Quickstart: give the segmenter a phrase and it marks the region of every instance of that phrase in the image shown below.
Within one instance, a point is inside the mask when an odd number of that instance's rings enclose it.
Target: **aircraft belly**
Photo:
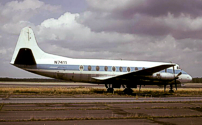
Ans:
[[[58,79],[70,81],[79,82],[88,82],[92,83],[91,82],[95,83],[99,81],[92,79],[92,77],[99,76],[101,75],[97,74],[88,74],[84,73],[86,74],[79,72],[80,73],[76,72],[69,72],[62,70],[55,71],[51,70],[47,70],[33,69],[26,69],[27,71],[37,74],[44,76]]]
[[[116,84],[119,80],[120,82],[121,80],[122,84],[128,84],[129,82],[134,84],[141,85],[159,85],[170,84],[171,80],[153,79],[155,78],[152,79],[148,77],[142,76],[139,77],[135,76],[133,78],[127,79],[127,80],[123,78],[111,80],[112,81],[105,81],[93,79],[93,77],[100,77],[110,75],[108,74],[104,74],[103,72],[99,72],[101,74],[98,74],[98,72],[79,71],[60,70],[53,70],[35,69],[25,69],[25,70],[41,75],[53,78],[60,79],[68,81],[81,82],[98,83],[104,83],[108,82]],[[187,82],[183,80],[188,76],[184,75],[181,75],[179,82]]]

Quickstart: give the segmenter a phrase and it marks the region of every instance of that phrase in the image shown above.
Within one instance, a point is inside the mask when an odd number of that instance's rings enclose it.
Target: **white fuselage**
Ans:
[[[164,64],[166,64],[167,63],[159,62],[138,61],[132,61],[112,60],[91,59],[74,59],[57,56],[57,58],[53,59],[41,59],[37,60],[37,65],[33,67],[34,66],[20,66],[20,68],[22,68],[28,71],[38,74],[50,77],[67,80],[69,81],[82,82],[86,82],[97,83],[97,80],[93,79],[93,77],[110,76],[115,76],[125,74],[139,70],[140,70]],[[179,68],[179,65],[175,65],[175,76],[180,72],[182,72],[182,76],[181,74],[178,79],[181,83],[190,82],[190,80],[192,80],[191,76]],[[159,73],[164,76],[168,77],[173,74],[173,69],[172,67],[165,70],[163,70],[159,72],[153,74],[154,76]],[[162,80],[159,78],[153,77],[154,80]],[[115,67],[115,70],[113,70],[113,67]],[[123,70],[120,70],[120,66],[121,68]],[[107,66],[107,70],[105,69]],[[90,69],[88,68],[91,67]]]
[[[100,83],[107,84],[103,82],[111,82],[114,86],[115,87],[119,87],[124,84],[129,86],[136,87],[136,85],[143,85],[150,84],[154,85],[171,84],[177,84],[176,81],[177,79],[178,83],[182,82],[189,82],[192,80],[191,76],[179,68],[179,65],[171,63],[156,62],[140,61],[131,61],[113,60],[91,59],[75,59],[49,54],[44,52],[38,47],[36,39],[33,30],[29,27],[24,27],[21,31],[18,41],[15,48],[13,56],[10,63],[18,67],[23,69],[37,74],[54,78],[60,79],[77,82],[81,82]],[[146,71],[150,71],[150,74],[145,73]],[[143,72],[146,74],[137,74]],[[116,83],[120,81],[122,83]],[[120,86],[115,86],[118,84]]]

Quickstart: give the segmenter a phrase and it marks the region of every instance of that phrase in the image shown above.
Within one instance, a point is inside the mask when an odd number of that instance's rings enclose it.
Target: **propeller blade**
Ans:
[[[176,78],[175,80],[175,85],[176,91],[177,89]]]
[[[181,71],[175,78],[176,79],[180,78],[179,77],[182,73]]]
[[[178,77],[183,73],[181,72],[176,76]]]
[[[173,65],[173,74],[175,74],[175,70]]]
[[[177,91],[177,84],[176,79],[178,79],[178,76],[181,75],[181,71],[175,78],[175,87]],[[173,71],[175,77],[175,69],[173,65]]]

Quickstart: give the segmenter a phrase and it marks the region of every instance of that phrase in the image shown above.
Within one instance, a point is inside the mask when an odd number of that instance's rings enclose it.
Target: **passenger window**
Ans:
[[[123,70],[123,68],[121,67],[119,67],[119,71],[122,72]]]
[[[113,71],[117,70],[116,69],[113,65],[112,70]]]
[[[83,65],[80,65],[80,71],[83,71],[84,68]]]
[[[91,66],[89,64],[88,69],[88,71],[91,71]]]
[[[130,67],[127,67],[127,71],[130,72]]]
[[[96,71],[99,71],[99,66],[96,66]]]
[[[108,67],[106,66],[104,67],[105,71],[108,71]]]

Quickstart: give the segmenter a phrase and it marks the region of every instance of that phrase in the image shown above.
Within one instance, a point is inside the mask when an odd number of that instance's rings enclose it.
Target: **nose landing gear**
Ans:
[[[174,85],[170,84],[170,88],[169,93],[174,93],[173,86]]]

